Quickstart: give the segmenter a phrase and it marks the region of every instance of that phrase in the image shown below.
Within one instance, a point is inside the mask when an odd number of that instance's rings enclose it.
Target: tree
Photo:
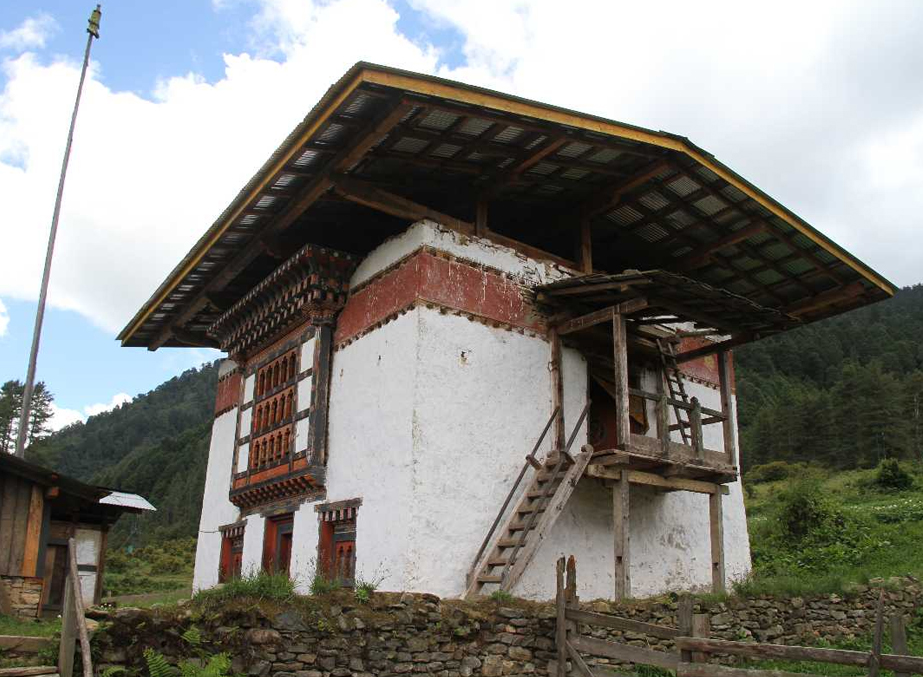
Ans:
[[[9,380],[0,387],[0,452],[11,453],[15,452],[23,400],[24,385],[19,380]],[[52,416],[53,396],[44,383],[39,381],[34,388],[31,407],[28,433],[26,441],[28,445],[45,438],[50,434],[49,422]]]

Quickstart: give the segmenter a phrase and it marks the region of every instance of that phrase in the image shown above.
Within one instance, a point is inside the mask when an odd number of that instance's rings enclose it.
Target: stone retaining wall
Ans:
[[[43,585],[42,578],[4,575],[0,577],[0,584],[4,589],[0,593],[3,597],[4,606],[9,602],[12,615],[26,619],[36,618],[39,614]]]
[[[417,673],[454,677],[548,674],[548,663],[554,659],[554,607],[550,604],[476,602],[468,603],[416,594],[374,594],[370,605],[357,604],[346,592],[325,597],[302,599],[284,607],[235,601],[218,608],[189,605],[172,610],[123,609],[110,612],[94,612],[96,617],[108,621],[94,639],[101,657],[101,670],[113,664],[142,670],[144,649],[151,646],[172,661],[228,650],[233,657],[235,670],[257,677],[360,677]],[[836,595],[786,599],[756,598],[697,605],[696,612],[711,614],[713,637],[804,644],[866,636],[874,622],[879,590],[864,588],[844,597]],[[666,625],[676,625],[676,601],[657,601],[620,605],[596,601],[582,605],[588,609]],[[886,613],[913,614],[921,598],[921,588],[916,581],[905,581],[885,592]],[[673,650],[672,643],[639,634],[584,627],[580,630],[590,635],[657,649]],[[194,625],[199,631],[203,643],[194,646],[180,636]],[[587,662],[603,665],[610,661],[589,658]]]

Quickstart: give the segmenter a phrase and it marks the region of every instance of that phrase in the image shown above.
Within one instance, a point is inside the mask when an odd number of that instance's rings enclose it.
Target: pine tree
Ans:
[[[23,400],[24,386],[19,380],[9,380],[0,387],[0,452],[14,453],[16,445]],[[53,414],[53,396],[43,382],[38,382],[33,391],[27,440],[27,446],[48,436],[50,432],[49,422]]]
[[[52,406],[53,402],[53,395],[47,388],[44,382],[38,382],[33,391],[30,413],[30,420],[27,443],[29,445],[48,436],[51,431],[49,425],[50,420],[53,414]]]

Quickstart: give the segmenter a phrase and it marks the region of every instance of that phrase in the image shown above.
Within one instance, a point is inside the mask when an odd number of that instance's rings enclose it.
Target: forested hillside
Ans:
[[[735,352],[744,468],[774,460],[815,461],[832,468],[870,467],[887,457],[919,461],[923,455],[923,284],[901,290],[893,299],[743,347]]]
[[[191,369],[115,410],[91,417],[85,424],[74,424],[29,448],[26,458],[87,482],[142,494],[158,508],[157,512],[140,517],[124,516],[112,531],[112,542],[116,547],[130,540],[134,546],[165,538],[196,535],[202,496],[217,377],[217,365],[204,365],[199,369]]]

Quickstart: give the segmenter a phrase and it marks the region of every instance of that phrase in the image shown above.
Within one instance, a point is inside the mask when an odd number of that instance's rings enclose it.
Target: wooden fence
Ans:
[[[710,638],[710,620],[708,614],[693,614],[693,600],[687,596],[680,598],[677,613],[679,627],[663,626],[579,609],[575,558],[571,556],[567,561],[562,556],[556,564],[556,637],[557,661],[550,666],[550,672],[558,677],[566,676],[569,660],[575,673],[583,677],[629,677],[626,673],[587,664],[581,653],[613,659],[619,662],[654,666],[676,671],[677,677],[813,677],[809,674],[722,666],[708,662],[709,655],[716,654],[761,660],[809,661],[867,668],[869,677],[878,677],[882,669],[894,671],[895,677],[908,677],[913,674],[923,674],[923,657],[908,656],[904,616],[895,614],[890,620],[893,654],[882,653],[884,629],[883,591],[879,601],[872,647],[870,652],[723,640]],[[580,624],[616,629],[674,641],[677,651],[660,651],[592,637],[579,633]]]
[[[86,624],[85,613],[76,554],[76,542],[71,537],[68,542],[68,574],[65,581],[61,635],[58,658],[58,673],[60,677],[72,677],[74,660],[76,639],[79,636],[84,677],[93,677],[93,671],[88,629]]]

